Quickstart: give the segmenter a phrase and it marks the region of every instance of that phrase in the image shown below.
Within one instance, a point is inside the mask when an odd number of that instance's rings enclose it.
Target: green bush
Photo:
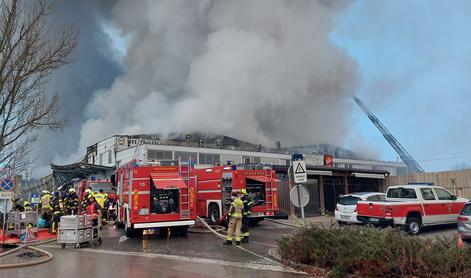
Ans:
[[[456,240],[444,238],[435,240],[427,240],[409,236],[400,231],[392,229],[379,229],[368,227],[357,226],[337,228],[333,227],[329,228],[312,225],[296,229],[292,234],[282,237],[278,242],[281,258],[294,262],[329,269],[330,277],[344,277],[348,275],[360,277],[471,277],[471,248],[457,249]]]

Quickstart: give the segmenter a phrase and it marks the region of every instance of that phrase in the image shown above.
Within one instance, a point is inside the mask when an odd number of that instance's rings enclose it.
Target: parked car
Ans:
[[[360,222],[381,226],[403,226],[408,233],[415,235],[419,233],[424,226],[448,224],[456,224],[459,214],[468,200],[457,197],[444,188],[438,186],[424,185],[398,185],[388,187],[385,201],[358,201],[357,206],[358,213],[357,218]]]
[[[356,193],[348,194],[338,197],[335,213],[335,217],[336,221],[340,224],[354,224],[363,223],[357,220],[357,202],[362,200],[369,201],[378,201],[385,200],[385,193],[375,192],[360,192]]]
[[[471,202],[468,202],[463,208],[458,218],[457,217],[458,225],[458,232],[463,239],[466,240],[471,240]]]

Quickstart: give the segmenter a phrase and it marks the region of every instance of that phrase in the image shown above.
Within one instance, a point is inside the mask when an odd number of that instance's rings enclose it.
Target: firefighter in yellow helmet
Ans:
[[[240,233],[241,233],[242,219],[244,209],[244,205],[237,192],[233,192],[232,195],[233,201],[231,204],[228,214],[230,220],[227,232],[226,240],[223,245],[232,245],[233,239],[235,239],[235,244],[239,245],[241,240]],[[235,238],[234,237],[235,234]]]
[[[241,242],[244,243],[248,243],[249,241],[249,217],[252,213],[252,208],[254,203],[252,199],[248,195],[246,189],[241,189],[241,194],[243,195],[241,199],[244,205],[244,208],[242,220],[241,234],[242,238]]]

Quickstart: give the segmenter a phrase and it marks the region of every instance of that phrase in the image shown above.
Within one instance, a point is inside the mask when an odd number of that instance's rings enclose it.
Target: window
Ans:
[[[388,198],[399,198],[412,199],[416,199],[417,197],[417,196],[414,189],[404,188],[400,188],[402,187],[398,188],[393,188],[388,190],[387,195]]]
[[[451,194],[445,190],[438,188],[434,188],[435,192],[439,200],[452,200],[452,194]]]
[[[195,162],[197,161],[197,153],[189,152],[180,152],[176,151],[175,154],[175,158],[176,160],[180,159],[181,162],[186,162],[191,158],[192,161]]]
[[[434,200],[436,199],[432,189],[430,188],[422,188],[421,191],[422,196],[424,200]]]
[[[261,162],[261,158],[259,157],[252,157],[244,156],[242,159],[243,163],[246,164],[260,164]]]
[[[357,204],[357,202],[361,200],[361,198],[350,196],[339,197],[338,203],[341,205],[343,205],[348,206],[346,205],[352,206]]]
[[[170,151],[149,150],[148,150],[147,155],[147,160],[150,161],[156,161],[167,160],[171,160],[172,158],[172,152]]]
[[[385,199],[385,195],[381,194],[377,194],[379,195],[374,195],[367,198],[368,201],[384,201]]]
[[[111,164],[112,162],[112,152],[110,149],[108,152],[108,164]]]
[[[460,214],[463,215],[471,216],[471,204],[469,204],[465,205],[465,206]]]
[[[220,155],[218,154],[212,154],[204,153],[200,153],[199,156],[199,164],[216,165],[214,164],[220,163]]]

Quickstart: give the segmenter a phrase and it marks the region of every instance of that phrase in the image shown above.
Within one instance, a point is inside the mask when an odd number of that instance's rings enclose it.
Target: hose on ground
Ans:
[[[16,263],[6,264],[2,264],[0,265],[0,269],[13,268],[29,266],[45,263],[51,260],[52,260],[53,256],[51,253],[33,246],[29,246],[29,248],[34,250],[40,253],[42,253],[46,255],[46,257],[42,259],[29,262]],[[8,255],[4,253],[12,254],[11,253],[20,249],[26,247],[26,245],[23,245],[8,251],[0,254],[0,256]]]
[[[15,248],[11,250],[9,250],[5,252],[0,253],[0,257],[4,257],[5,256],[13,253],[23,248],[27,247],[38,252],[46,255],[46,257],[42,259],[29,262],[16,263],[8,264],[0,264],[0,269],[12,268],[30,266],[44,263],[49,261],[52,260],[53,256],[50,252],[44,250],[36,247],[34,246],[37,246],[55,241],[57,240],[55,239],[51,239],[45,241],[23,245],[19,245]]]
[[[275,261],[270,259],[270,258],[260,255],[241,246],[240,245],[236,245],[236,247],[244,251],[262,259],[275,264],[278,265],[283,265],[280,263]],[[225,237],[217,232],[208,224],[201,218],[199,217],[196,218],[208,229],[217,236],[225,239]]]

